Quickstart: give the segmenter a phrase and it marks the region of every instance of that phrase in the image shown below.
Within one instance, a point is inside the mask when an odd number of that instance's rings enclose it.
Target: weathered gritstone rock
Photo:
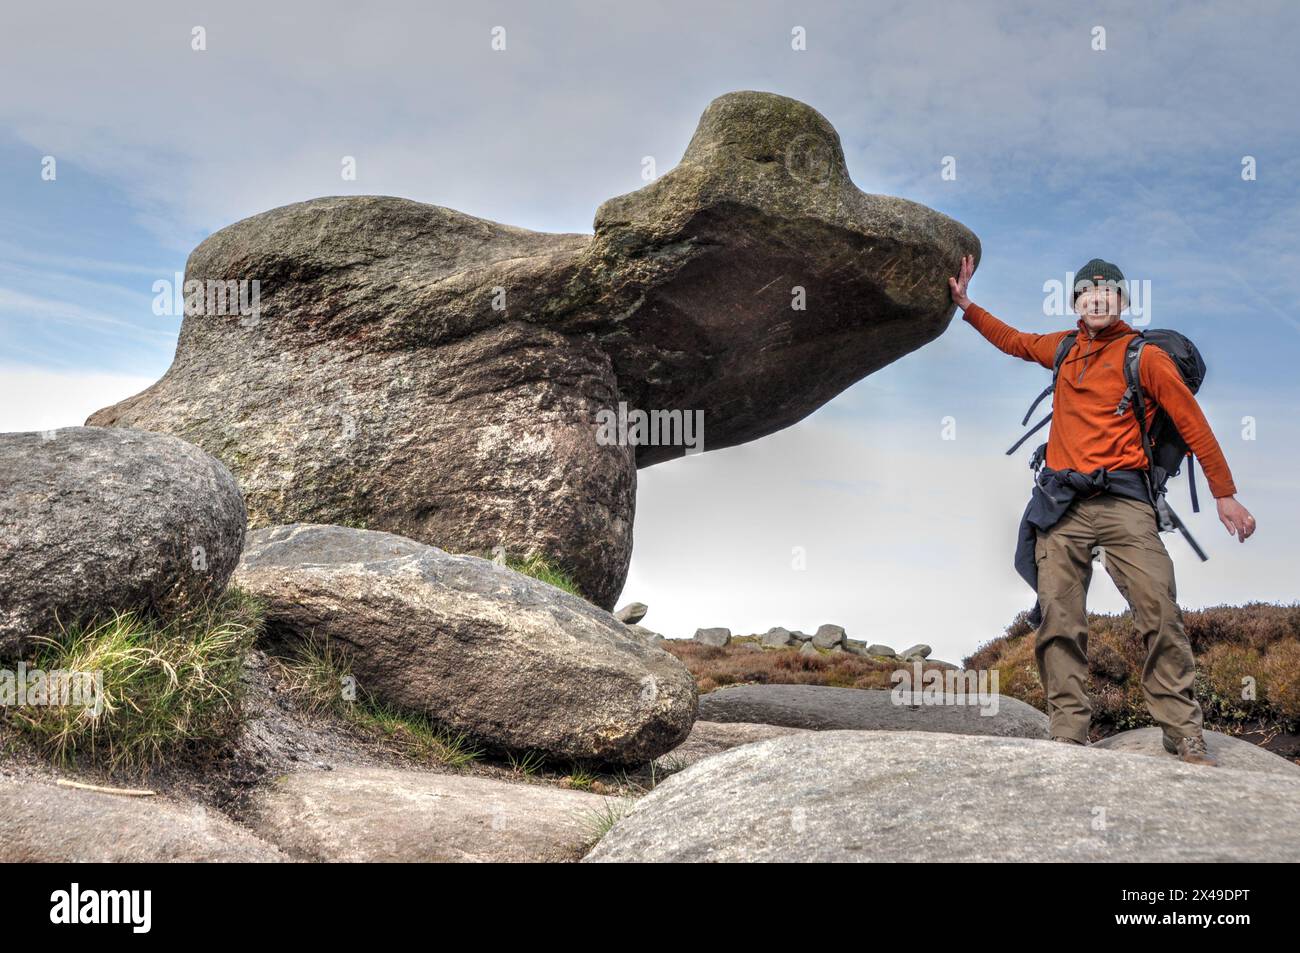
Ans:
[[[635,625],[643,620],[648,611],[648,606],[643,603],[637,602],[633,602],[623,607],[614,613],[615,619],[628,625]]]
[[[537,580],[476,557],[450,555],[434,547],[390,534],[332,526],[293,525],[252,531],[234,581],[266,604],[268,633],[330,642],[347,652],[360,689],[398,707],[425,713],[441,724],[502,748],[539,751],[559,757],[638,765],[670,749],[684,740],[695,717],[696,687],[687,669],[669,653],[654,647],[590,603]]]
[[[298,771],[269,783],[256,793],[249,821],[257,832],[297,860],[340,862],[532,862],[577,860],[595,836],[595,818],[605,809],[607,799],[596,794],[544,785],[405,769],[344,767],[329,771]]]
[[[271,862],[287,860],[279,850],[213,810],[194,804],[158,797],[129,797],[57,786],[48,782],[0,777],[0,862],[117,863],[169,862]]]
[[[849,179],[838,134],[824,117],[803,103],[768,93],[738,91],[710,103],[679,165],[638,192],[606,201],[595,214],[594,235],[536,233],[396,197],[325,197],[272,210],[222,229],[197,246],[187,265],[186,282],[260,282],[257,314],[199,314],[185,317],[174,363],[162,380],[140,394],[91,416],[89,423],[175,432],[220,457],[235,471],[246,494],[253,526],[300,522],[358,525],[393,532],[457,552],[538,551],[554,559],[595,603],[610,609],[625,580],[631,548],[636,469],[686,453],[684,432],[668,443],[604,444],[596,439],[598,414],[619,411],[703,413],[703,449],[727,447],[775,432],[800,420],[856,381],[941,335],[954,311],[946,281],[965,254],[979,255],[979,241],[963,225],[914,202],[860,192]]]
[[[729,629],[722,627],[697,628],[692,641],[711,647],[723,647],[729,644],[731,640],[731,633]]]
[[[784,647],[788,646],[795,641],[791,633],[783,627],[773,627],[766,632],[761,638],[761,644],[765,647]]]
[[[803,732],[807,729],[762,724],[713,722],[697,720],[692,727],[690,734],[683,743],[658,759],[655,764],[660,768],[678,770],[703,759],[740,746],[772,738]]]
[[[19,655],[32,637],[52,634],[63,624],[111,610],[173,608],[221,593],[238,561],[247,520],[239,488],[227,467],[195,446],[168,435],[129,430],[73,427],[40,433],[0,433],[0,637],[0,655]]]
[[[825,624],[818,628],[811,641],[816,648],[831,649],[842,645],[845,638],[845,629],[837,625]]]
[[[1047,862],[1293,862],[1300,857],[1300,780],[1266,773],[1227,771],[1123,753],[1026,739],[979,737],[917,732],[837,731],[800,734],[746,745],[702,760],[665,780],[623,817],[584,859],[590,862],[1042,861]]]
[[[626,628],[638,636],[653,643],[663,642],[665,638],[663,635],[638,624],[627,624]]]
[[[968,699],[972,704],[916,705],[896,705],[890,691],[786,684],[728,686],[699,696],[698,719],[716,722],[760,723],[824,731],[838,729],[942,732],[959,734],[1049,738],[1048,716],[1017,699],[997,695],[997,712],[985,715],[973,696]]]
[[[1273,773],[1300,778],[1300,767],[1293,762],[1256,745],[1218,732],[1207,730],[1203,732],[1209,753],[1219,761],[1219,769]],[[1172,761],[1177,759],[1163,748],[1161,728],[1151,727],[1121,732],[1096,742],[1092,747],[1120,752],[1150,756]]]

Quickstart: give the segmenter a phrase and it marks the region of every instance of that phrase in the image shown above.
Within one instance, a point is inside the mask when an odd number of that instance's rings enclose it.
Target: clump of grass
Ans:
[[[85,704],[14,707],[7,710],[7,720],[48,758],[65,766],[84,757],[114,773],[142,774],[192,747],[227,740],[239,726],[244,660],[262,624],[262,606],[233,587],[222,595],[165,619],[137,611],[115,612],[95,620],[62,628],[58,633],[36,639],[27,671],[82,673],[95,681],[99,710]]]
[[[583,599],[587,598],[571,575],[563,569],[554,561],[543,554],[535,552],[523,556],[511,555],[507,550],[502,557],[502,547],[494,551],[478,553],[481,557],[498,563],[503,562],[507,568],[536,579]]]
[[[586,598],[571,576],[541,554],[533,554],[525,557],[515,557],[507,556],[506,561],[507,566],[517,572],[531,577],[574,595]]]
[[[545,766],[546,762],[544,755],[539,752],[530,750],[518,755],[513,752],[506,752],[512,771],[516,774],[526,777],[531,777],[535,775]]]
[[[570,788],[581,790],[590,790],[599,780],[599,775],[575,763],[564,780]]]
[[[427,716],[395,708],[358,689],[347,653],[332,642],[307,639],[297,643],[291,656],[276,658],[281,675],[281,682],[303,710],[313,714],[329,713],[344,719],[360,731],[415,759],[460,768],[483,756],[465,733],[458,733],[434,724]]]
[[[588,851],[607,834],[614,825],[629,813],[635,805],[635,798],[605,798],[600,808],[588,809],[585,818],[587,833],[586,845]]]

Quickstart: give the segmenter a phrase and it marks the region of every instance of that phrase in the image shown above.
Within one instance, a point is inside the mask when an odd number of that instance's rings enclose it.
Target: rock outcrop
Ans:
[[[223,459],[241,480],[254,527],[293,522],[346,524],[393,532],[457,552],[541,552],[571,574],[591,600],[610,609],[625,579],[631,549],[636,469],[695,450],[726,447],[772,433],[801,419],[861,378],[939,336],[954,313],[945,278],[980,244],[966,227],[909,200],[861,193],[849,179],[839,138],[827,119],[804,104],[771,93],[725,94],[708,106],[680,164],[649,186],[601,205],[591,235],[537,233],[402,199],[374,196],[323,198],[271,210],[222,229],[197,246],[187,265],[188,306],[173,365],[158,384],[89,418],[93,425],[135,427],[178,434]],[[601,440],[601,414],[671,412],[672,433],[645,434],[639,443]],[[703,433],[692,439],[682,428],[702,413]]]
[[[698,761],[733,748],[772,738],[803,732],[808,729],[763,724],[714,722],[697,720],[692,727],[690,734],[682,744],[655,761],[657,768],[664,770],[680,770]]]
[[[1294,862],[1300,855],[1300,779],[1258,772],[1221,770],[1111,751],[1016,738],[975,737],[923,732],[836,731],[803,733],[750,744],[705,759],[666,779],[621,819],[584,859],[593,862],[1015,861],[1086,862]]]
[[[1203,732],[1209,752],[1219,761],[1219,768],[1226,770],[1257,771],[1280,774],[1300,779],[1300,765],[1258,746],[1219,732],[1207,730]],[[1162,743],[1162,731],[1158,726],[1121,732],[1094,743],[1093,747],[1107,750],[1152,756],[1167,760],[1176,760],[1176,756],[1166,751]]]
[[[252,531],[234,580],[266,605],[268,636],[327,640],[347,653],[360,690],[400,708],[428,714],[436,723],[505,749],[538,751],[561,758],[641,764],[673,748],[687,736],[696,711],[696,686],[688,671],[673,655],[651,645],[587,601],[484,559],[457,555],[392,534],[332,526],[293,525]]]
[[[724,627],[707,627],[697,629],[693,636],[693,641],[711,647],[719,648],[727,646],[731,641],[731,631]]]
[[[570,861],[578,858],[595,836],[595,820],[605,808],[606,799],[600,795],[553,786],[396,768],[344,767],[329,771],[298,771],[277,779],[257,791],[249,821],[256,832],[297,860],[336,862],[492,862],[505,863]]]
[[[0,779],[0,863],[276,862],[286,860],[279,850],[210,808],[160,797],[130,797],[59,786],[43,781],[6,777]]]
[[[113,610],[177,608],[222,592],[241,554],[246,516],[238,484],[224,465],[195,446],[169,435],[130,430],[74,427],[44,432],[0,434],[0,637],[0,656],[19,655],[31,637],[55,634],[59,626]]]
[[[702,721],[756,723],[819,730],[868,730],[927,731],[959,734],[1049,738],[1048,716],[1020,700],[996,695],[996,711],[983,709],[973,696],[967,696],[962,704],[897,705],[891,691],[790,684],[728,686],[700,696],[698,716]]]

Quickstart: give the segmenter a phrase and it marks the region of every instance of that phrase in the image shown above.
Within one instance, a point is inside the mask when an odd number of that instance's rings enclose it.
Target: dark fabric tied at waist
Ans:
[[[1042,465],[1037,474],[1034,489],[1021,521],[1014,563],[1016,569],[1037,595],[1038,575],[1035,551],[1037,531],[1048,531],[1063,517],[1076,500],[1089,498],[1104,492],[1152,503],[1144,471],[1138,470],[1097,470],[1087,474],[1069,469],[1055,470]],[[1029,615],[1029,622],[1035,629],[1042,623],[1041,605],[1036,601]]]

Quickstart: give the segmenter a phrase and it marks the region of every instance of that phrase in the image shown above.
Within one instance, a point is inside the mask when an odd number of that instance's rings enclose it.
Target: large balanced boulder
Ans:
[[[327,197],[274,209],[219,230],[194,249],[186,268],[189,301],[174,362],[162,380],[140,394],[91,416],[89,423],[176,432],[226,460],[245,488],[253,527],[292,522],[339,523],[393,532],[457,552],[484,552],[497,546],[551,556],[595,603],[610,609],[625,580],[632,542],[636,469],[692,451],[732,446],[792,425],[863,377],[940,336],[954,312],[946,280],[965,254],[979,255],[979,240],[961,224],[914,202],[860,192],[849,179],[839,138],[827,119],[803,103],[769,93],[737,92],[710,103],[679,165],[643,189],[605,202],[596,212],[593,235],[538,233],[407,200],[380,196]],[[651,433],[637,433],[637,414],[655,413]],[[608,421],[629,423],[611,441]]]
[[[685,739],[696,714],[696,688],[690,673],[674,656],[630,632],[610,615],[578,597],[484,559],[449,554],[434,547],[391,534],[333,526],[293,525],[252,531],[234,580],[266,605],[268,634],[332,642],[348,655],[359,689],[399,708],[425,713],[439,724],[503,749],[540,751],[558,757],[638,765],[665,752]]]
[[[1259,771],[1300,778],[1300,765],[1258,746],[1222,733],[1206,730],[1203,734],[1209,751],[1219,763],[1219,767],[1226,770]],[[1158,726],[1121,732],[1096,742],[1093,747],[1172,760],[1177,757],[1163,748],[1162,731]]]
[[[199,448],[173,436],[132,430],[73,427],[43,432],[0,434],[0,641],[0,656],[21,653],[32,637],[55,634],[60,626],[116,610],[177,608],[222,592],[238,561],[244,538],[246,515],[239,487],[225,466]]]
[[[136,797],[58,786],[46,781],[4,776],[0,781],[0,862],[11,863],[273,862],[288,859],[275,847],[211,809],[195,803],[160,797]]]
[[[1300,779],[1258,772],[1237,772],[1047,741],[911,732],[836,731],[803,733],[747,745],[706,758],[661,783],[612,828],[585,860],[646,862],[883,861],[950,862],[959,861],[1141,862],[1294,861],[1300,857]]]
[[[370,767],[338,767],[330,771],[300,771],[275,779],[256,793],[249,821],[254,830],[298,860],[343,862],[509,862],[576,861],[594,838],[596,820],[606,809],[606,799],[599,795],[555,786],[405,769]]]
[[[1049,738],[1049,721],[1044,713],[1017,699],[995,694],[984,707],[977,703],[976,695],[946,696],[948,704],[911,704],[912,695],[904,693],[906,704],[899,704],[892,691],[792,684],[728,686],[699,696],[699,719],[716,722],[758,723],[816,730],[867,730],[928,731],[961,734]]]

